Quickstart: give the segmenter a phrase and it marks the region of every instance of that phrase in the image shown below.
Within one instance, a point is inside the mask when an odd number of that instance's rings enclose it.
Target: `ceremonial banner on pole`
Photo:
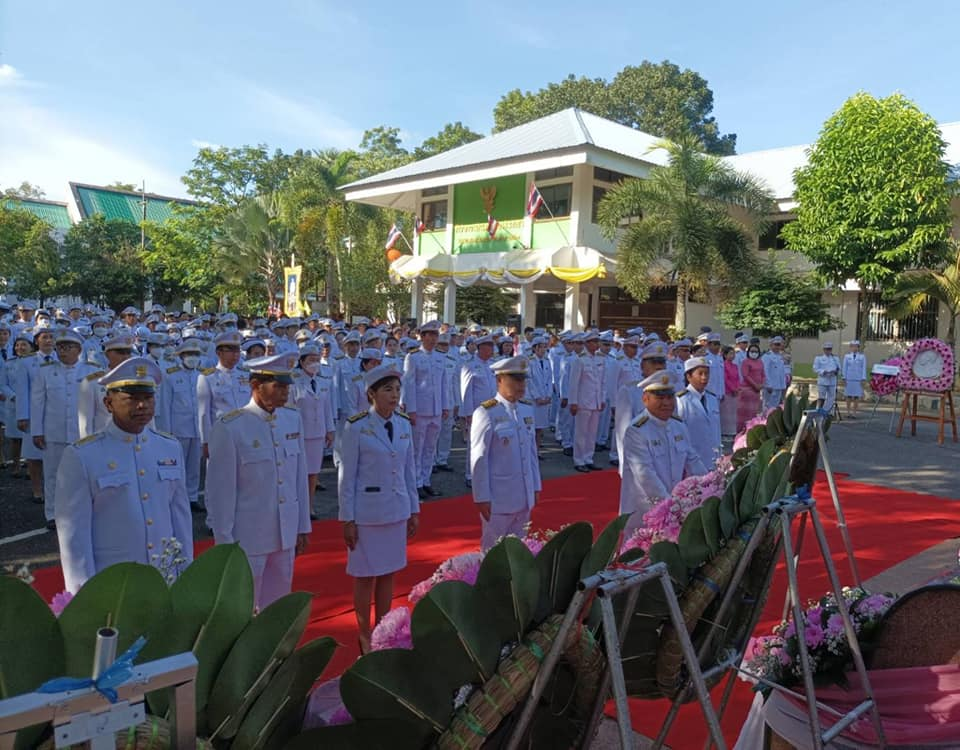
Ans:
[[[302,270],[302,266],[298,265],[284,268],[284,278],[285,282],[284,289],[284,311],[287,316],[292,317],[298,316],[301,310],[300,295],[300,283]]]

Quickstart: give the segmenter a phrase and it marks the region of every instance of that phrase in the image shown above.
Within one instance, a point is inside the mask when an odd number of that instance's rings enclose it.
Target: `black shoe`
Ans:
[[[56,525],[55,520],[52,519],[46,522],[46,529],[50,531],[55,531],[56,529]]]
[[[564,448],[563,451],[563,455],[568,457],[573,455],[573,449],[571,448]]]
[[[313,521],[319,521],[320,519],[319,515],[311,511],[310,516],[310,520]]]
[[[465,484],[468,489],[472,489],[472,480],[470,479],[465,479]]]
[[[435,490],[429,486],[424,486],[423,489],[427,496],[432,497],[438,497],[442,495],[442,492]]]
[[[610,459],[610,461],[609,462],[611,466],[619,467],[619,463],[618,459]]]
[[[325,491],[327,489],[325,485],[318,483],[316,486],[316,491],[320,492]]]
[[[33,496],[31,501],[35,504],[39,505],[43,505],[44,504],[44,500],[42,496],[38,497],[37,496]]]
[[[204,508],[200,503],[196,501],[192,501],[190,504],[191,513],[198,514],[203,512]]]
[[[431,475],[437,472],[438,468],[436,465],[432,467],[431,471]]]
[[[592,464],[587,464],[587,468],[591,471],[598,471],[602,470],[601,468],[591,463]]]
[[[575,471],[582,473],[588,473],[591,471],[590,470],[587,466],[583,465],[576,465],[578,466],[574,466]]]
[[[434,468],[435,471],[447,472],[451,472],[454,470],[446,464],[437,464]]]
[[[427,498],[428,496],[426,492],[424,487],[421,487],[417,488],[419,499],[423,500]]]
[[[605,452],[608,450],[608,446],[600,444],[596,444],[595,447],[595,452]]]

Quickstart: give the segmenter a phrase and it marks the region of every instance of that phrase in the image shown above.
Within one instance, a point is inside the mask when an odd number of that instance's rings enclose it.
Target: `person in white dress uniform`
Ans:
[[[662,341],[653,341],[644,347],[640,356],[639,375],[636,379],[625,381],[618,390],[615,403],[615,441],[618,445],[618,451],[622,450],[622,442],[624,433],[633,420],[637,418],[643,410],[642,389],[638,388],[638,383],[654,373],[667,369],[667,347]],[[628,340],[640,340],[635,335]],[[622,474],[622,470],[617,473]]]
[[[55,527],[55,494],[57,471],[66,447],[80,438],[79,431],[78,403],[79,387],[84,378],[96,369],[93,365],[80,361],[83,342],[82,337],[71,329],[57,331],[56,349],[57,359],[42,363],[38,369],[31,388],[30,429],[33,444],[42,454],[44,489],[44,511],[48,530]]]
[[[813,369],[817,377],[818,407],[829,413],[833,410],[836,401],[838,378],[841,367],[840,361],[833,353],[833,343],[828,341],[823,344],[823,354],[816,356],[813,363]]]
[[[21,464],[25,441],[30,443],[29,430],[25,433],[19,429],[17,419],[17,397],[18,385],[27,378],[25,370],[33,360],[34,348],[32,337],[27,334],[19,334],[13,342],[13,357],[6,360],[5,364],[6,384],[5,389],[7,395],[5,405],[6,414],[5,425],[5,433],[10,446],[11,476],[18,479],[22,477]],[[34,497],[42,502],[42,497],[38,494]]]
[[[860,351],[860,342],[852,339],[849,343],[849,352],[844,355],[841,372],[841,377],[843,381],[847,416],[854,419],[858,411],[859,403],[864,394],[863,384],[867,377],[867,365],[865,357]]]
[[[80,384],[78,399],[79,433],[81,439],[104,429],[110,418],[110,414],[105,404],[106,388],[99,382],[102,376],[132,356],[134,344],[132,336],[119,333],[104,340],[102,354],[107,364],[106,370],[99,370],[86,376]]]
[[[574,440],[573,451],[574,469],[581,473],[601,469],[594,464],[594,454],[600,414],[606,401],[605,384],[605,370],[608,358],[597,354],[599,347],[599,334],[593,331],[583,335],[584,351],[572,359],[570,366],[568,401],[570,413],[574,419]]]
[[[449,466],[449,459],[452,448],[452,442],[455,423],[459,416],[461,403],[459,384],[460,366],[459,355],[451,350],[451,333],[439,333],[436,350],[444,356],[447,379],[446,387],[451,395],[453,406],[447,413],[447,417],[442,420],[440,429],[434,471],[451,472],[454,470]]]
[[[621,460],[620,514],[632,513],[623,532],[625,538],[642,525],[643,515],[651,509],[655,502],[670,495],[675,485],[683,478],[705,474],[707,470],[691,442],[687,426],[674,414],[680,382],[673,373],[664,370],[653,373],[638,384],[637,388],[642,394],[644,409],[628,426],[624,433]]]
[[[635,386],[642,378],[641,371],[642,361],[638,355],[640,344],[639,337],[634,335],[623,338],[621,342],[621,357],[616,361],[616,366],[611,368],[607,376],[607,391],[613,403],[614,426],[611,440],[610,465],[619,466],[620,432],[618,426],[623,418],[619,412],[626,395],[621,396],[621,389],[628,385]]]
[[[200,512],[199,495],[202,450],[199,436],[197,383],[200,375],[199,366],[202,348],[198,339],[190,337],[180,342],[175,351],[175,356],[179,357],[180,363],[166,368],[161,384],[155,423],[160,430],[172,434],[180,443],[183,452],[188,495],[192,511]]]
[[[544,336],[535,336],[531,342],[532,352],[530,359],[530,373],[527,383],[527,398],[532,402],[534,409],[538,454],[542,443],[542,434],[549,424],[549,415],[553,393],[553,376],[550,361],[547,356],[548,339]]]
[[[74,594],[93,574],[122,561],[161,566],[166,546],[174,539],[182,545],[178,557],[167,558],[165,573],[169,579],[181,572],[193,558],[192,525],[180,442],[148,427],[154,417],[155,389],[162,376],[155,363],[145,357],[126,360],[101,378],[111,419],[102,431],[86,437],[65,448],[58,471],[55,491],[56,524],[66,589]]]
[[[306,460],[302,420],[298,411],[286,407],[297,354],[279,354],[248,361],[251,396],[243,407],[226,413],[215,421],[210,431],[206,492],[208,519],[217,544],[237,542],[247,555],[253,573],[256,605],[261,610],[291,590],[295,555],[306,551],[311,529]]]
[[[341,460],[338,472],[339,519],[343,524],[343,535],[348,550],[346,573],[354,578],[354,601],[361,651],[369,650],[371,630],[390,609],[393,593],[393,575],[406,566],[406,542],[416,534],[419,522],[419,504],[413,431],[409,418],[398,410],[401,398],[401,373],[391,364],[385,364],[365,372],[364,377],[370,404],[368,409],[350,417],[343,431]],[[371,597],[374,604],[374,621],[370,617]]]
[[[710,378],[710,366],[705,358],[691,357],[685,364],[686,388],[678,393],[677,415],[687,427],[690,441],[705,467],[709,470],[713,468],[722,453],[719,401],[707,389]]]
[[[217,335],[213,341],[218,362],[216,366],[202,371],[197,382],[198,426],[204,458],[208,453],[207,447],[212,426],[216,419],[227,413],[245,406],[250,398],[250,386],[247,372],[237,368],[240,361],[242,337],[237,331],[227,331]]]
[[[762,360],[764,367],[763,405],[765,411],[778,406],[783,400],[790,378],[790,366],[786,361],[783,355],[783,338],[775,335],[770,341],[770,350],[762,355]]]
[[[48,328],[33,329],[33,343],[38,352],[32,357],[28,358],[19,369],[14,385],[16,396],[16,413],[17,427],[26,437],[22,443],[22,456],[27,462],[32,488],[34,503],[43,504],[43,478],[42,463],[43,453],[30,438],[31,432],[31,393],[34,381],[41,366],[51,366],[56,360],[53,331]]]
[[[524,398],[530,362],[524,357],[512,357],[495,362],[491,367],[496,377],[497,391],[495,397],[483,402],[473,413],[471,433],[471,452],[474,501],[481,517],[481,549],[486,552],[503,535],[523,536],[532,509],[540,497],[541,478],[537,454],[533,405]]]
[[[476,354],[461,365],[460,375],[461,411],[464,420],[465,460],[465,481],[468,488],[472,487],[472,476],[470,450],[471,439],[470,435],[473,413],[482,402],[493,397],[496,391],[496,382],[494,374],[489,368],[493,361],[494,344],[492,336],[487,335],[475,338]]]
[[[311,503],[319,485],[319,477],[326,449],[332,447],[335,433],[334,408],[334,386],[331,367],[323,368],[321,352],[314,344],[307,344],[299,350],[299,369],[295,371],[294,384],[290,392],[291,405],[299,410],[303,422],[305,447],[307,456],[308,490]]]

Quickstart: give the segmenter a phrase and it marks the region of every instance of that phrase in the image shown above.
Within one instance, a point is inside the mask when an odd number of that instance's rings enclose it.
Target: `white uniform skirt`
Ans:
[[[848,398],[862,398],[864,394],[863,385],[863,380],[846,380],[844,386],[844,395]]]
[[[354,550],[348,550],[346,573],[354,577],[372,577],[390,574],[406,567],[407,561],[406,553],[407,543],[407,520],[383,525],[368,525],[358,524],[358,540]]]
[[[545,404],[543,405],[535,405],[535,428],[539,430],[548,428],[549,423],[549,413],[551,408],[551,404]]]
[[[308,474],[316,474],[321,471],[325,448],[325,437],[304,439],[306,458],[306,466]]]

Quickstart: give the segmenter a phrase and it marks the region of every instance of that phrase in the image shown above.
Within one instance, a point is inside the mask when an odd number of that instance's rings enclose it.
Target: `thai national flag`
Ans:
[[[488,215],[488,221],[487,230],[488,234],[491,239],[495,237],[497,233],[499,227],[499,223],[492,215]]]
[[[415,239],[424,232],[427,228],[425,224],[422,221],[419,216],[414,216],[414,222],[413,235]]]
[[[532,218],[536,218],[539,210],[544,205],[544,199],[535,184],[532,184],[526,208],[526,213]]]
[[[390,229],[388,235],[385,245],[385,249],[389,250],[393,248],[401,236],[401,232],[397,225],[393,224]]]

